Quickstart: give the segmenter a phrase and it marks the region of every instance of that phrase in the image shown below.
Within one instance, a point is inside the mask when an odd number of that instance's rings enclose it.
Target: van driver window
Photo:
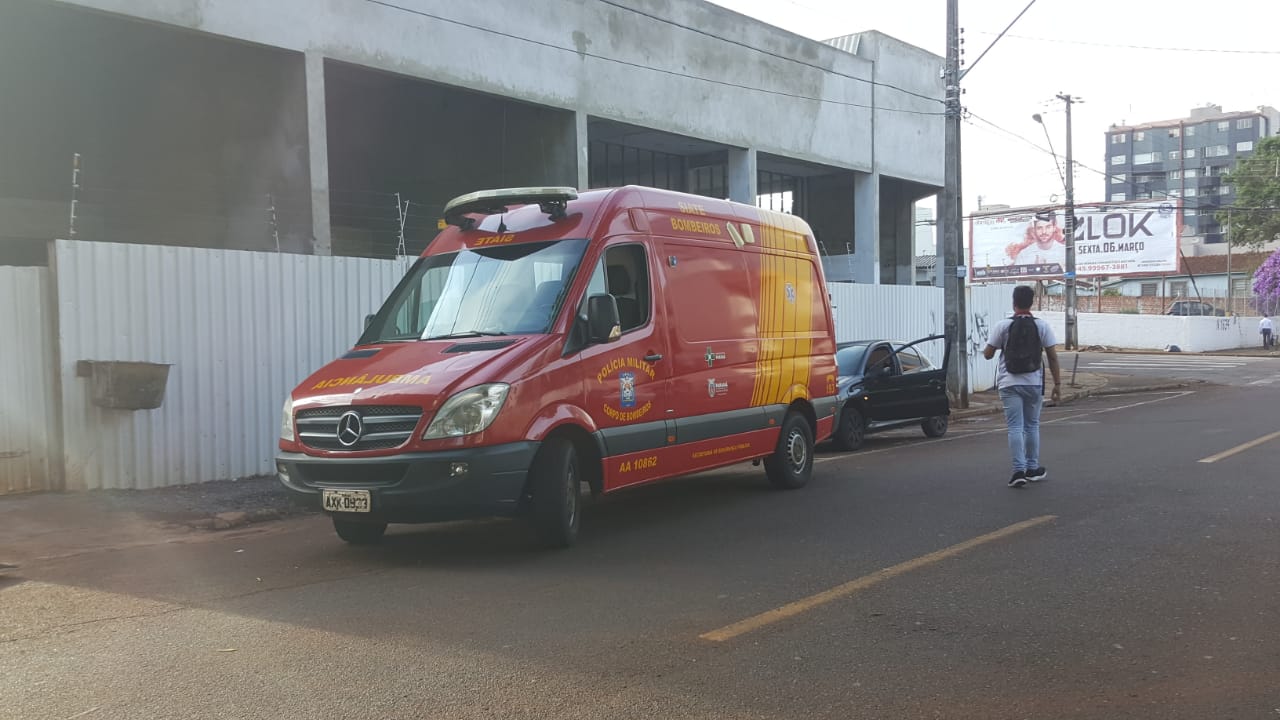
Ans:
[[[641,327],[648,323],[650,311],[650,286],[645,251],[642,245],[631,244],[612,247],[606,251],[604,261],[607,292],[616,299],[623,333]]]

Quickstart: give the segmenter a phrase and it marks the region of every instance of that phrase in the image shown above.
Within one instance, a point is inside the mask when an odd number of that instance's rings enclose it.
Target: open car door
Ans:
[[[918,352],[917,346],[926,343],[946,340],[943,335],[934,335],[902,345],[894,345],[895,369],[893,374],[877,378],[877,382],[883,385],[887,391],[885,395],[893,400],[881,413],[884,420],[905,420],[949,415],[949,402],[946,389],[947,381],[947,365],[950,360],[949,343],[945,352],[942,367],[935,366],[923,355]]]

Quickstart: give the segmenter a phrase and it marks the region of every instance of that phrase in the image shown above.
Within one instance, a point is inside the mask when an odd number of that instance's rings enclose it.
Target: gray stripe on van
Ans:
[[[657,421],[602,429],[599,433],[603,439],[607,457],[615,456],[658,449],[667,446],[667,421]]]

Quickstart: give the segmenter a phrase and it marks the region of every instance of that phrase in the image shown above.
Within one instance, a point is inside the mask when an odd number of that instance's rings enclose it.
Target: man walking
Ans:
[[[994,326],[982,355],[991,360],[999,349],[997,385],[1006,418],[1013,473],[1008,482],[1009,487],[1020,488],[1028,483],[1047,479],[1047,471],[1040,463],[1040,443],[1039,426],[1045,384],[1042,356],[1047,357],[1053,380],[1052,401],[1060,402],[1060,368],[1056,351],[1056,340],[1048,323],[1030,314],[1035,292],[1030,286],[1020,285],[1013,290],[1014,316],[1001,321]]]
[[[1264,315],[1259,324],[1259,330],[1263,340],[1263,348],[1269,348],[1274,345],[1273,332],[1273,323],[1268,314]]]

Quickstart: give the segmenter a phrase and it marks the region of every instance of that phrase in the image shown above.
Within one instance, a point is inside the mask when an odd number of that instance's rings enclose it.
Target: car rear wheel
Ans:
[[[549,439],[539,451],[531,469],[532,517],[535,529],[541,541],[549,547],[569,547],[576,542],[580,524],[581,479],[578,454],[572,442],[562,437]]]
[[[814,443],[812,430],[807,420],[799,414],[789,413],[784,420],[781,432],[775,452],[764,461],[767,477],[774,486],[783,489],[796,489],[805,486],[812,475],[814,459]]]
[[[923,432],[927,437],[934,438],[943,437],[946,433],[949,426],[949,420],[947,416],[936,416],[924,420],[921,424]]]
[[[334,528],[338,536],[347,543],[354,545],[364,545],[375,544],[381,541],[387,529],[387,523],[381,522],[358,521],[334,516],[332,519]]]
[[[834,443],[840,450],[851,451],[859,449],[864,443],[866,432],[866,419],[857,407],[846,407],[841,416],[840,422],[833,436]]]

